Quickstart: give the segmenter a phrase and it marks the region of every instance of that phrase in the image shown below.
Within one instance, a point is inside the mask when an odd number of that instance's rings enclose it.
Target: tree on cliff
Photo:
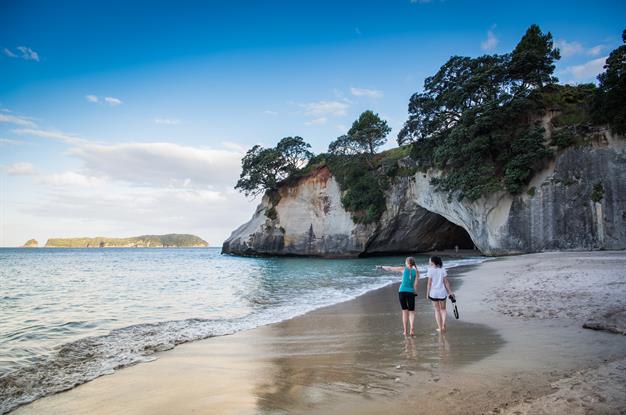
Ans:
[[[599,86],[594,105],[594,117],[597,122],[609,124],[612,131],[618,134],[626,134],[626,29],[622,34],[622,39],[624,44],[612,51],[606,61],[604,67],[605,71],[598,76]]]
[[[508,69],[509,76],[515,84],[515,91],[521,91],[531,88],[540,88],[547,84],[558,82],[558,79],[552,75],[555,68],[554,61],[560,59],[560,53],[559,49],[554,47],[551,33],[544,34],[538,26],[534,24],[529,27],[524,35],[513,51],[511,57]]]
[[[436,188],[460,199],[466,198],[474,200],[502,189],[515,194],[521,192],[533,173],[542,166],[551,154],[543,139],[543,131],[531,115],[543,111],[542,93],[557,79],[553,77],[554,61],[559,58],[558,50],[554,49],[551,33],[543,34],[538,26],[532,24],[511,54],[481,56],[476,58],[453,56],[432,76],[425,79],[423,92],[414,94],[409,101],[409,117],[398,136],[398,144],[413,143],[411,155],[422,169],[433,167],[444,173],[431,181]]]
[[[357,120],[355,120],[347,134],[339,137],[334,141],[330,143],[328,152],[332,154],[338,154],[343,155],[352,154],[367,153],[371,155],[375,154],[377,149],[386,142],[386,137],[391,130],[386,121],[380,118],[379,115],[368,109],[362,113]]]
[[[301,136],[285,137],[273,148],[264,148],[259,145],[253,146],[242,159],[242,171],[235,188],[241,191],[247,196],[256,196],[268,190],[276,190],[280,182],[287,178],[303,166],[314,155],[309,151],[310,145],[304,141]]]

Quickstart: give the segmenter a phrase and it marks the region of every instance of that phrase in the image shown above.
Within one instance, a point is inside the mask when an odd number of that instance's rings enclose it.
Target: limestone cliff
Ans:
[[[320,168],[295,183],[281,188],[275,219],[267,218],[266,213],[272,204],[266,195],[257,208],[251,220],[235,230],[223,245],[223,252],[244,255],[306,255],[338,257],[424,251],[443,248],[476,246],[485,255],[501,255],[563,249],[626,249],[626,140],[610,136],[609,131],[603,131],[587,146],[573,146],[561,151],[547,168],[534,177],[523,194],[517,195],[501,192],[473,202],[449,199],[447,193],[435,192],[429,181],[439,172],[417,173],[413,176],[395,178],[386,195],[387,209],[378,222],[365,225],[354,223],[349,212],[342,207],[340,187],[327,167]],[[402,163],[412,163],[406,159]]]

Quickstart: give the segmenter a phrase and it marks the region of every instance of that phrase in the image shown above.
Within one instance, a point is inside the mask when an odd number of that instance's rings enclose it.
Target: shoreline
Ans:
[[[461,320],[457,321],[449,314],[449,332],[442,337],[433,333],[434,322],[430,305],[418,298],[416,339],[406,341],[400,334],[395,284],[371,291],[355,299],[318,309],[291,319],[231,335],[190,342],[159,354],[156,361],[126,368],[59,394],[46,397],[16,409],[13,413],[23,414],[47,412],[80,413],[102,413],[104,399],[109,402],[106,413],[164,413],[197,411],[201,413],[256,413],[266,411],[345,413],[376,413],[392,406],[414,401],[423,403],[424,396],[439,396],[438,406],[430,409],[452,413],[483,413],[498,407],[498,413],[513,405],[530,405],[545,397],[552,383],[565,379],[575,370],[602,370],[601,364],[613,364],[613,376],[623,376],[619,360],[626,356],[626,343],[623,336],[582,329],[578,320],[558,315],[552,318],[510,317],[484,301],[512,277],[505,272],[516,274],[536,262],[549,261],[558,255],[563,262],[574,261],[582,253],[547,253],[501,258],[451,271],[452,287],[458,294]],[[626,261],[625,253],[602,251],[623,266]],[[476,395],[480,396],[461,410],[453,405]],[[410,385],[421,385],[417,394]],[[626,282],[622,271],[619,282]],[[597,251],[582,256],[597,256]]]

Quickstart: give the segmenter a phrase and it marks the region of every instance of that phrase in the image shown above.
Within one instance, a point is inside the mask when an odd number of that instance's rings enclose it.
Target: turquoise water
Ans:
[[[374,264],[402,266],[404,257],[383,257],[360,259],[270,258],[249,258],[221,255],[218,248],[202,249],[0,249],[0,414],[16,405],[69,388],[125,366],[153,359],[153,354],[187,341],[228,334],[284,320],[318,308],[350,299],[374,289],[400,281],[401,275],[374,270]],[[446,262],[447,267],[480,262],[483,258],[475,257]],[[421,270],[425,271],[426,257],[416,257]]]

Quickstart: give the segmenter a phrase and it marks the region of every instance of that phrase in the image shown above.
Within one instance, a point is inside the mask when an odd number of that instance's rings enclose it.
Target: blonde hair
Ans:
[[[409,267],[413,267],[417,268],[416,266],[416,262],[414,257],[410,256],[405,259],[405,262],[409,262]]]

